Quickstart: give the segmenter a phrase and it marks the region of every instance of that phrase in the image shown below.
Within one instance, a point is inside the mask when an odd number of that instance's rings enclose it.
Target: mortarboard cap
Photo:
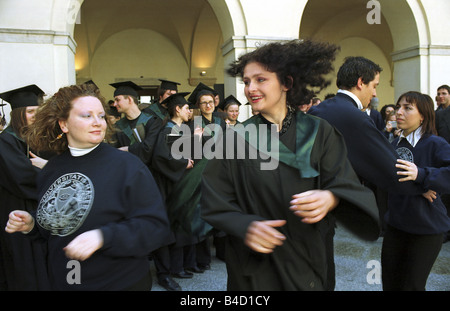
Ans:
[[[160,88],[166,90],[173,90],[178,91],[178,89],[177,85],[180,85],[180,83],[166,80],[160,79],[158,80],[161,81]]]
[[[141,87],[130,81],[126,81],[124,82],[120,82],[109,84],[112,86],[116,89],[114,93],[114,97],[116,96],[123,95],[127,95],[132,96],[137,98],[139,97],[138,92],[139,90],[143,90]]]
[[[44,95],[44,91],[42,91],[38,86],[34,85],[30,85],[16,89],[5,92],[0,94],[0,98],[10,104],[12,110],[20,107],[37,106],[39,105],[38,98],[39,100],[39,96]]]
[[[215,96],[219,93],[201,82],[196,86],[196,87],[189,98],[188,99],[189,102],[193,105],[195,105],[200,96],[207,94],[212,94]]]
[[[229,105],[233,103],[238,105],[239,106],[242,104],[232,95],[231,95],[229,96],[219,103],[218,108],[225,110],[225,108]]]
[[[183,106],[190,103],[184,98],[191,92],[179,92],[181,93],[176,93],[171,95],[161,102],[161,104],[166,104],[169,110],[170,108],[174,106]]]
[[[82,84],[91,85],[96,89],[98,89],[98,87],[94,82],[93,80],[89,80],[85,82]]]

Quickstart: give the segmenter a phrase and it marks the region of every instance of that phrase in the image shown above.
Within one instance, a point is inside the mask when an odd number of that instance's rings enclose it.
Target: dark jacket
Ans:
[[[436,111],[436,129],[438,133],[438,135],[442,137],[448,141],[446,142],[450,142],[450,107]]]
[[[426,190],[412,182],[398,182],[397,168],[395,166],[399,157],[394,149],[382,132],[378,130],[368,115],[358,109],[356,104],[352,98],[345,94],[339,93],[334,97],[319,104],[311,114],[315,115],[326,120],[338,130],[343,135],[348,151],[348,157],[355,171],[362,179],[371,183],[382,189],[401,193],[414,194],[418,194],[426,192]]]

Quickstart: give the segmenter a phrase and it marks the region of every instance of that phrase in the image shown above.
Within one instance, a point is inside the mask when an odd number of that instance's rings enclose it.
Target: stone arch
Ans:
[[[384,0],[380,0],[383,13],[390,28],[394,42],[393,50],[391,56],[393,67],[393,84],[395,88],[395,98],[406,91],[413,90],[428,93],[430,92],[430,69],[429,64],[430,30],[428,21],[421,2],[422,1],[416,0],[388,1]]]
[[[306,4],[300,29],[300,36],[326,40],[338,44],[345,42],[349,43],[348,38],[362,38],[372,42],[381,50],[385,57],[378,58],[382,63],[386,57],[388,66],[383,69],[382,80],[388,80],[390,84],[382,87],[378,93],[380,97],[385,97],[379,102],[390,102],[394,100],[403,92],[411,89],[425,92],[429,92],[429,70],[428,61],[430,38],[430,29],[423,5],[421,0],[401,0],[395,1],[385,0],[369,1],[349,0],[345,1],[315,0]],[[373,3],[379,3],[380,22],[376,24],[370,24],[367,19],[368,15],[374,8]],[[356,45],[353,50],[354,55],[364,51],[364,46]],[[336,62],[335,66],[336,70],[341,65]]]
[[[100,72],[96,69],[95,73],[91,71],[91,62],[100,50],[104,53],[103,45],[113,36],[126,30],[130,36],[122,39],[139,43],[139,38],[132,38],[133,34],[140,34],[141,41],[160,40],[167,47],[168,43],[172,48],[163,55],[159,54],[157,43],[152,50],[148,44],[139,44],[135,47],[148,48],[143,56],[143,63],[151,63],[148,58],[159,58],[160,64],[154,67],[140,67],[133,80],[137,80],[138,84],[152,85],[159,84],[158,78],[173,80],[181,83],[180,90],[185,91],[190,91],[200,82],[210,85],[223,82],[223,74],[220,50],[223,41],[221,35],[219,24],[212,9],[206,0],[194,0],[190,1],[174,0],[161,1],[157,0],[134,0],[135,6],[130,7],[129,2],[124,2],[105,0],[97,0],[93,2],[85,1],[81,9],[81,24],[75,26],[74,37],[78,44],[76,58],[77,83],[91,79]],[[104,76],[98,80],[102,91],[112,92]],[[126,57],[127,51],[130,47],[117,42],[117,54],[122,47],[122,57]],[[207,72],[206,76],[199,75],[202,70]],[[161,68],[164,64],[168,67],[167,72]],[[178,73],[174,73],[174,67],[177,63]],[[180,65],[180,58],[184,59],[184,63]],[[118,79],[117,75],[109,79]],[[173,63],[169,57],[174,57]]]

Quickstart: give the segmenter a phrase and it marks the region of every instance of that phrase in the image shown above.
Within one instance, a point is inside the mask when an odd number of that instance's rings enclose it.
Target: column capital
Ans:
[[[299,38],[274,37],[250,36],[246,35],[247,36],[234,36],[226,40],[222,46],[222,55],[224,56],[235,49],[243,49],[247,51],[253,50],[262,45],[273,42],[288,41],[293,40]]]
[[[0,42],[13,43],[25,43],[46,44],[61,45],[68,46],[72,51],[75,55],[77,45],[72,36],[68,33],[46,30],[37,30],[0,28]]]

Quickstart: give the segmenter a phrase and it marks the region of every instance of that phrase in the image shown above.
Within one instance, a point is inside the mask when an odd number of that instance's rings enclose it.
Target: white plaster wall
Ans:
[[[336,75],[345,58],[349,56],[363,56],[373,61],[382,67],[383,71],[380,75],[380,83],[377,89],[377,96],[379,99],[379,104],[378,111],[384,104],[392,104],[395,99],[394,89],[391,85],[391,80],[392,74],[389,60],[385,56],[382,50],[372,42],[364,38],[356,37],[352,37],[341,40],[338,44],[341,48],[340,52],[337,55],[334,64],[334,72],[329,75],[332,80],[331,85],[320,93],[319,97],[323,100],[328,93],[336,93],[338,89],[336,85]]]
[[[37,1],[23,0],[0,0],[0,28],[26,29],[35,30],[49,30],[51,27],[51,21],[50,14],[52,10],[54,0],[41,0]],[[66,1],[68,0],[61,0]]]
[[[104,41],[100,47],[96,50],[91,62],[91,68],[92,78],[99,87],[106,98],[111,98],[115,89],[108,85],[117,81],[114,79],[135,78],[139,78],[154,79],[158,83],[157,79],[167,79],[181,83],[179,87],[179,91],[191,91],[193,88],[188,85],[189,70],[186,61],[177,48],[167,38],[156,32],[150,30],[140,29],[135,29],[131,30],[126,30],[115,34]],[[167,60],[164,63],[161,59]]]
[[[68,24],[69,19],[67,17],[68,9],[73,1],[81,4],[82,0],[41,0],[37,1],[21,0],[0,0],[0,69],[0,91],[8,90],[29,84],[37,84],[48,94],[54,93],[58,88],[75,82],[74,61],[74,56],[76,45],[69,32],[72,25]]]
[[[240,1],[245,18],[248,32],[247,35],[251,36],[267,38],[298,38],[298,31],[300,27],[301,17],[304,7],[307,1],[291,0],[280,0],[276,1],[266,0],[242,0]]]

